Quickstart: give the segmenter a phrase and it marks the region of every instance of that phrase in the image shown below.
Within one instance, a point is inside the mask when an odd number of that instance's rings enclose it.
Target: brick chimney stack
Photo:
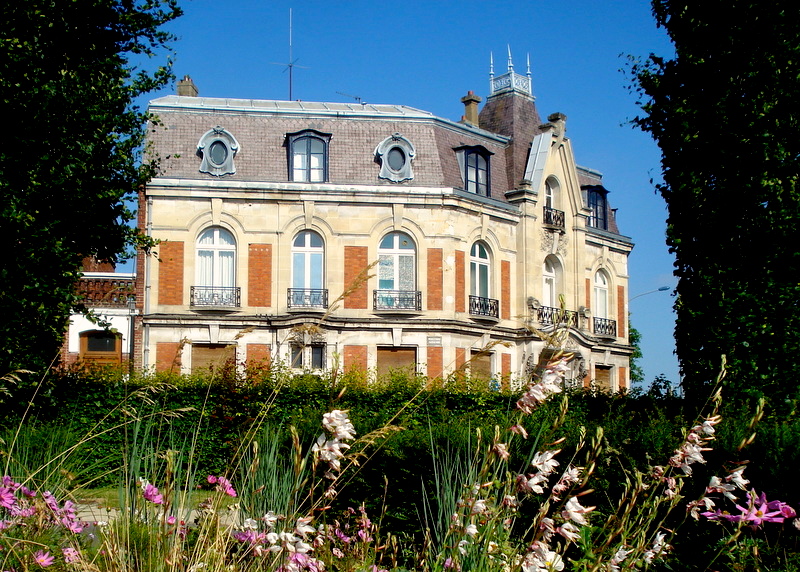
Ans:
[[[478,104],[483,100],[478,96],[476,96],[473,91],[469,90],[467,95],[461,98],[461,102],[465,105],[465,122],[473,126],[478,127],[479,123]]]
[[[197,87],[192,80],[189,75],[185,75],[177,84],[177,95],[182,96],[197,97],[199,92]]]

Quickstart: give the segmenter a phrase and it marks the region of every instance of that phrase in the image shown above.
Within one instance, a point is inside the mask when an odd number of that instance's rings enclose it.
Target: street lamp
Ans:
[[[650,291],[644,292],[630,298],[628,302],[630,302],[629,303],[635,299],[652,293],[665,291],[670,290],[670,286],[662,286],[658,288]]]

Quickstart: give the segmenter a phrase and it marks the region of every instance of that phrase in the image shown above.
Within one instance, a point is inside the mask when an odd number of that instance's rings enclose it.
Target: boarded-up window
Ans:
[[[477,350],[471,350],[470,371],[470,378],[489,380],[492,375],[491,359],[492,355],[489,353],[482,352]]]
[[[121,363],[122,351],[121,353],[122,340],[121,335],[109,331],[101,330],[82,332],[80,335],[80,359],[85,362],[99,365],[116,364]]]
[[[393,371],[402,370],[413,375],[416,371],[416,348],[390,347],[392,348],[378,348],[377,353],[377,374],[379,378],[387,375]]]
[[[595,374],[594,385],[595,389],[603,391],[611,391],[611,382],[612,368],[607,366],[595,366]]]
[[[206,344],[200,345],[192,344],[192,371],[195,372],[202,370],[217,370],[225,366],[229,362],[235,361],[235,350],[236,346],[232,344]]]

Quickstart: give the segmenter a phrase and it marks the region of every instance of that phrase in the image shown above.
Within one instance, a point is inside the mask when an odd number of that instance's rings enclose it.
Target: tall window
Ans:
[[[210,227],[200,234],[197,244],[197,284],[202,286],[217,287],[233,287],[235,283],[235,268],[236,244],[232,233],[222,227]]]
[[[415,245],[412,239],[404,233],[398,232],[392,232],[384,237],[379,246],[378,253],[379,263],[378,272],[379,290],[392,290],[411,291],[415,290]]]
[[[589,225],[592,227],[604,230],[608,230],[607,206],[606,193],[600,190],[588,190],[588,201],[591,214],[589,221]]]
[[[290,171],[291,180],[297,182],[323,182],[328,180],[328,147],[330,135],[308,130],[289,135]]]
[[[609,294],[608,278],[604,271],[600,270],[595,273],[594,280],[594,302],[593,313],[596,318],[608,318],[609,312],[609,307],[608,292]]]
[[[561,293],[561,276],[562,272],[560,263],[555,256],[551,255],[545,259],[543,266],[543,280],[542,305],[547,307],[556,308],[560,307],[559,296]]]
[[[556,196],[557,184],[551,179],[547,179],[545,183],[545,206],[552,209],[557,208],[557,200]]]
[[[489,165],[489,153],[480,147],[464,148],[464,178],[466,190],[479,195],[490,196]]]
[[[490,298],[490,264],[489,255],[486,246],[480,242],[473,243],[470,253],[470,295],[485,298]]]
[[[292,254],[292,289],[290,299],[290,305],[297,306],[325,307],[324,294],[324,247],[322,238],[317,232],[307,230],[299,233],[293,241]]]

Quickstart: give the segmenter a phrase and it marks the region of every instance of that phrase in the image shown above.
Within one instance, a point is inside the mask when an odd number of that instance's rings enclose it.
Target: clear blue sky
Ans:
[[[628,92],[624,55],[672,54],[672,48],[663,30],[657,29],[650,13],[650,4],[643,0],[614,0],[418,1],[395,2],[351,1],[183,0],[184,16],[168,26],[179,38],[173,45],[176,76],[191,75],[203,96],[264,99],[288,99],[288,75],[285,64],[289,59],[289,8],[293,10],[293,98],[309,101],[354,101],[346,93],[370,103],[404,104],[457,121],[464,112],[460,99],[470,89],[483,98],[487,95],[490,52],[494,54],[495,73],[505,72],[507,47],[511,47],[516,71],[525,72],[526,54],[530,55],[536,105],[542,118],[554,112],[565,113],[578,164],[602,171],[622,234],[632,237],[636,245],[629,262],[632,324],[642,332],[643,367],[648,384],[659,372],[678,382],[678,371],[672,336],[674,322],[671,291],[637,295],[674,284],[672,261],[664,242],[666,208],[650,180],[659,178],[659,150],[650,138],[625,123],[638,112],[633,95]]]

